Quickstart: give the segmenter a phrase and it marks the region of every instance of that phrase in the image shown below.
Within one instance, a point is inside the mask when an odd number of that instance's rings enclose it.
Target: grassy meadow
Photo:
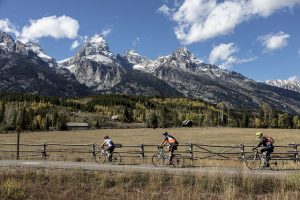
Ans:
[[[107,129],[68,131],[22,132],[20,142],[28,144],[38,144],[46,142],[51,143],[74,144],[88,144],[94,142],[98,144],[103,143],[103,135],[109,135],[114,142],[117,143],[129,145],[134,144],[159,144],[163,138],[162,134],[165,130],[177,138],[180,144],[191,143],[225,145],[236,145],[240,144],[249,145],[256,145],[257,142],[255,134],[257,131],[261,131],[265,134],[270,135],[275,139],[275,145],[286,145],[294,142],[300,144],[300,130],[296,129],[256,129],[234,128],[182,128],[154,129],[146,128],[144,129]],[[0,143],[16,143],[16,133],[9,133],[7,134],[0,134]]]
[[[293,174],[284,177],[272,176],[247,175],[239,174],[234,175],[214,174],[203,174],[188,176],[179,176],[163,174],[147,174],[132,172],[133,173],[110,172],[91,172],[79,170],[30,170],[26,169],[24,170],[0,170],[0,199],[59,199],[63,200],[78,199],[86,200],[95,199],[109,200],[113,199],[132,200],[130,199],[142,200],[146,199],[153,200],[159,199],[166,200],[171,199],[190,200],[197,199],[214,200],[223,199],[227,200],[242,199],[246,200],[259,199],[277,199],[279,200],[300,199],[300,178],[299,174]]]
[[[241,144],[252,146],[256,145],[258,141],[256,139],[255,132],[260,131],[272,136],[275,140],[275,145],[287,145],[294,142],[300,144],[300,131],[295,129],[254,129],[232,128],[181,128],[159,129],[143,129],[103,129],[79,131],[59,131],[37,132],[21,132],[20,144],[42,144],[45,142],[49,143],[68,144],[90,144],[94,142],[100,145],[103,141],[103,136],[107,134],[112,138],[115,143],[119,143],[125,145],[158,144],[163,140],[162,132],[167,131],[172,135],[176,137],[181,145],[190,143],[214,145],[220,145],[233,146]],[[86,152],[79,154],[75,152],[80,149],[77,147],[60,147],[48,145],[47,150],[49,155],[48,159],[55,160],[91,161],[93,161],[90,153],[88,153],[92,146],[80,147],[81,151]],[[125,157],[129,154],[123,152],[133,151],[140,152],[140,147],[129,148],[125,147],[115,150],[123,153],[124,158],[122,163],[127,164],[151,163],[150,157],[158,150],[154,146],[145,148],[145,155],[147,159],[141,160],[138,153],[134,154],[134,158]],[[206,159],[202,159],[193,161],[186,159],[186,165],[203,166],[230,166],[235,167],[240,164],[239,162],[221,161],[216,162]],[[16,143],[16,133],[9,133],[7,134],[0,134],[1,143]],[[200,158],[210,155],[209,153],[203,153],[204,150],[194,147],[195,152],[194,156]],[[187,151],[189,147],[182,146],[177,149],[185,156],[191,156]],[[27,147],[21,146],[19,150],[36,150],[41,151],[43,147]],[[230,147],[220,148],[214,148],[206,147],[206,149],[216,152],[221,152],[226,150]],[[27,157],[25,153],[20,153],[23,159],[40,159],[40,155]],[[276,148],[274,152],[284,152],[291,151],[293,148]],[[51,150],[60,149],[64,148],[73,151],[72,153],[64,152],[51,152]],[[15,146],[0,146],[0,149],[9,149],[15,151]],[[231,153],[240,152],[239,148],[227,151]],[[237,155],[231,155],[232,159],[238,159]],[[245,149],[248,153],[252,149],[249,147]],[[218,159],[220,156],[214,156],[213,159]],[[15,155],[15,152],[10,153]]]
[[[196,175],[187,176],[181,176],[162,174],[154,174],[111,172],[95,172],[79,170],[44,170],[40,169],[36,170],[24,169],[2,169],[0,172],[0,199],[98,199],[134,199],[138,200],[143,199],[160,199],[164,200],[171,199],[231,199],[243,199],[247,200],[258,199],[300,199],[300,175],[298,170],[283,176],[272,176],[239,174],[229,175],[216,173],[212,174],[200,173]],[[129,145],[138,144],[159,144],[163,138],[161,134],[165,129],[100,129],[98,130],[79,131],[27,132],[21,133],[21,143],[28,144],[40,144],[46,142],[50,143],[71,144],[88,144],[93,142],[100,143],[103,141],[103,136],[107,134],[117,143]],[[261,131],[275,138],[276,145],[286,145],[293,142],[300,143],[300,130],[266,129],[262,130],[256,129],[222,128],[173,128],[166,131],[175,136],[181,144],[193,142],[192,143],[223,145],[237,145],[242,143],[246,145],[255,145],[257,142],[255,136],[255,131]],[[205,161],[201,160],[202,166],[234,166],[238,167],[243,165],[239,162],[207,160]],[[7,134],[0,134],[1,143],[16,143],[16,133],[9,133]],[[82,161],[92,161],[90,160],[79,160]]]

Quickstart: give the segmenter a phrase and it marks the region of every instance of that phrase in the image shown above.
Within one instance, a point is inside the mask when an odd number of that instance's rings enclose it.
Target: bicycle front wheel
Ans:
[[[95,161],[96,162],[99,164],[101,164],[105,162],[106,160],[106,156],[99,151],[100,152],[96,152],[94,156],[93,154],[93,158]]]
[[[153,155],[152,158],[152,164],[156,167],[160,167],[165,165],[165,158],[159,153],[157,153]]]
[[[279,158],[281,157],[276,156],[272,156],[270,160],[269,161],[269,165],[272,170],[276,171],[281,170],[284,166],[284,161]]]
[[[112,158],[111,163],[115,165],[119,165],[121,162],[121,157],[119,153],[112,153]]]
[[[256,170],[260,168],[261,164],[261,159],[259,155],[250,155],[245,158],[245,163],[248,168],[252,170]]]
[[[173,166],[175,167],[179,167],[179,168],[183,167],[184,163],[184,157],[180,154],[175,154],[172,160]]]

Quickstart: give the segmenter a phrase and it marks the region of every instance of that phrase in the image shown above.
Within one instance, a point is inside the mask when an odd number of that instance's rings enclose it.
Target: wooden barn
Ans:
[[[87,123],[71,122],[67,122],[66,125],[67,130],[86,130],[90,128],[90,125]]]

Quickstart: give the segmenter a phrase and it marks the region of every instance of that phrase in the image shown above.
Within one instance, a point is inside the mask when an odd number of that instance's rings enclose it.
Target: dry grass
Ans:
[[[256,145],[257,141],[255,137],[255,132],[262,131],[266,134],[271,135],[275,139],[276,145],[286,145],[294,142],[296,143],[300,143],[300,130],[288,129],[253,129],[231,128],[172,128],[168,129],[105,129],[82,131],[70,131],[36,132],[27,132],[21,133],[21,143],[28,144],[43,144],[44,142],[66,144],[89,144],[95,142],[99,144],[103,142],[103,136],[107,134],[113,139],[115,143],[120,143],[126,145],[143,144],[159,144],[163,138],[161,133],[167,130],[171,134],[175,136],[179,140],[180,144],[193,143],[234,146],[239,144],[250,145]],[[50,156],[50,159],[60,160],[87,161],[93,161],[89,153],[82,154],[72,153],[55,153],[49,152]],[[201,160],[203,159],[192,162],[189,160],[186,161],[187,166],[191,165],[200,166],[227,166],[235,167],[240,164],[236,162],[221,161],[217,162],[208,160]],[[10,133],[8,134],[1,134],[1,143],[16,143],[16,133]],[[137,156],[135,159],[131,159],[127,158],[123,159],[123,163],[129,164],[150,163],[149,159],[145,159],[141,161]],[[145,147],[146,154],[145,155],[149,157],[156,151],[155,147]],[[117,149],[117,151],[140,151],[139,147],[134,148],[127,148]],[[207,147],[207,149],[217,152],[224,151],[229,148],[211,148]],[[193,156],[198,156],[203,157],[209,155],[204,153],[197,153]],[[82,151],[88,152],[91,148],[88,146],[82,148]],[[184,152],[189,148],[187,147],[181,147],[177,150]],[[42,149],[42,147],[36,147],[32,148],[26,147],[27,150]],[[47,150],[55,149],[64,147],[54,147],[48,146]],[[277,149],[277,152],[287,151],[293,149]],[[0,149],[4,149],[11,148],[15,149],[15,147],[10,147],[0,146]],[[232,153],[241,151],[238,149],[228,151]],[[194,150],[199,151],[206,151],[195,147]],[[31,159],[35,157],[23,157],[23,159]],[[185,156],[189,156],[189,154],[185,152]],[[215,156],[212,158],[220,158],[219,156]],[[74,148],[78,150],[78,147],[69,147]],[[21,150],[26,149],[21,146]],[[246,149],[250,151],[250,148]],[[237,158],[235,155],[233,158]]]
[[[0,194],[0,199],[101,199],[134,199],[138,200],[143,199],[182,199],[186,200],[191,199],[272,199],[298,199],[300,195],[299,191],[300,187],[300,178],[299,174],[294,174],[283,178],[279,178],[274,176],[246,176],[241,174],[230,176],[217,174],[211,175],[205,174],[201,174],[193,176],[175,176],[163,174],[119,173],[109,172],[63,171],[55,170],[47,171],[37,170],[33,171],[23,170],[12,171],[3,169],[0,173],[0,182],[1,186],[9,185],[9,187],[1,187]],[[15,193],[7,193],[8,190]]]
[[[189,143],[211,144],[224,145],[236,145],[238,144],[253,145],[257,143],[255,136],[255,132],[260,131],[272,136],[275,139],[276,145],[286,145],[293,142],[300,143],[300,130],[294,129],[253,129],[231,128],[181,128],[159,129],[148,129],[104,129],[81,131],[64,131],[42,132],[27,132],[21,133],[21,143],[42,143],[46,142],[51,143],[82,144],[86,144],[94,142],[98,143],[102,143],[104,135],[109,135],[116,143],[127,144],[159,144],[163,138],[161,134],[162,132],[167,131],[179,140],[180,144]],[[16,133],[11,133],[9,134],[1,134],[1,143],[16,143]]]

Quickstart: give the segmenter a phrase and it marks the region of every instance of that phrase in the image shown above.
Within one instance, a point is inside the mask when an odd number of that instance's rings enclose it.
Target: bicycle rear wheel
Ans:
[[[272,170],[276,171],[281,170],[284,166],[284,161],[279,158],[281,157],[276,156],[272,156],[270,160],[269,161],[269,165]]]
[[[156,167],[160,167],[165,165],[165,161],[166,159],[159,153],[157,153],[153,155],[152,158],[152,164]]]
[[[95,161],[96,162],[99,164],[101,164],[105,162],[106,160],[106,156],[99,151],[100,152],[95,152],[95,155],[93,155],[93,158]]]
[[[115,165],[119,165],[121,162],[121,157],[119,153],[112,153],[112,159],[111,163]]]
[[[184,163],[184,159],[182,155],[180,154],[175,154],[172,160],[172,163],[174,167],[178,167],[179,168],[183,167]]]
[[[261,157],[258,155],[254,156],[256,155],[250,155],[245,158],[245,163],[248,168],[252,170],[256,170],[260,168],[261,164]]]

